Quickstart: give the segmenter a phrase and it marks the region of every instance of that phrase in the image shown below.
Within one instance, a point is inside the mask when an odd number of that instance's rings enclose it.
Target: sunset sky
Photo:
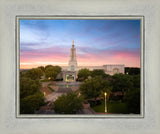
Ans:
[[[72,46],[72,40],[74,40],[76,49],[77,57],[77,61],[79,66],[96,66],[108,64],[123,64],[127,67],[140,67],[140,20],[20,20],[20,68],[22,69],[31,68],[39,66],[44,66],[49,64],[56,65],[64,66],[68,65],[69,58],[70,54],[70,49]]]

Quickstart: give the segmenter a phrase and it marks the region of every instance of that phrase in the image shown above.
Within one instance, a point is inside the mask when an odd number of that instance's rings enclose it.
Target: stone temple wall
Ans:
[[[120,64],[107,64],[109,65],[97,66],[77,66],[75,69],[76,72],[78,73],[79,70],[82,69],[86,68],[92,71],[92,70],[97,69],[103,69],[104,70],[106,74],[112,75],[116,73],[120,73],[124,74],[125,73],[124,70],[125,66]],[[70,67],[68,66],[62,66],[61,69],[62,67],[62,71],[69,71],[70,69]]]
[[[113,64],[109,65],[103,65],[105,73],[107,74],[114,75],[116,73],[120,73],[124,74],[125,72],[125,68],[124,70],[125,66],[123,65],[116,64]]]
[[[104,67],[102,66],[78,66],[77,69],[77,71],[81,69],[84,69],[85,68],[90,70],[91,71],[95,69],[104,69]]]

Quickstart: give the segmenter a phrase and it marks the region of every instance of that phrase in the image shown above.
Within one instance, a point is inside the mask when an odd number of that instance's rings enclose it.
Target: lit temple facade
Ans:
[[[100,69],[104,70],[106,74],[112,75],[116,73],[120,73],[124,74],[124,65],[118,64],[108,64],[101,66],[78,66],[76,56],[76,49],[74,43],[74,41],[72,41],[72,47],[70,53],[70,59],[68,65],[69,66],[65,66],[61,67],[63,72],[63,81],[69,82],[76,81],[76,78],[79,70],[82,69],[86,68],[87,69],[91,70],[91,71],[95,69]]]

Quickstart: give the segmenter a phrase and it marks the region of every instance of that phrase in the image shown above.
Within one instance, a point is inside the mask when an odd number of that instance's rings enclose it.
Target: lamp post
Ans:
[[[106,92],[104,93],[105,97],[105,114],[107,112],[107,108],[106,99],[107,93]]]
[[[46,95],[45,91],[44,93],[44,97]]]
[[[79,91],[78,96],[81,96],[81,93]]]

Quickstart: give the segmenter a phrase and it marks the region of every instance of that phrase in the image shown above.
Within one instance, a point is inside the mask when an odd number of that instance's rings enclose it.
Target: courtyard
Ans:
[[[69,92],[70,92],[74,91],[73,92],[78,90],[81,83],[82,82],[64,82],[62,81],[58,82],[54,81],[51,81],[47,82],[42,82],[42,87],[41,92],[43,92],[45,97],[45,102],[53,102],[60,96]],[[48,89],[50,88],[53,90]]]
[[[55,81],[49,81],[47,82],[42,82],[42,87],[40,91],[44,94],[45,100],[46,105],[41,107],[40,108],[39,110],[34,113],[39,114],[56,114],[56,113],[52,107],[52,103],[56,101],[60,96],[65,95],[70,92],[74,92],[79,90],[80,84],[82,84],[82,82],[71,82],[57,81],[59,82]],[[95,114],[96,112],[91,108],[89,104],[83,104],[83,108],[76,113],[79,114]]]

